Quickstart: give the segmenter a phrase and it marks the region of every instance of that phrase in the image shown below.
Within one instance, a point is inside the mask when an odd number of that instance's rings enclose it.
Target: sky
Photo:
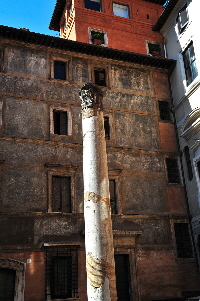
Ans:
[[[53,36],[58,36],[58,32],[48,29],[52,15],[56,2],[56,0],[0,0],[0,25],[3,25],[16,28],[23,27],[21,28],[26,28],[33,32],[40,33]]]

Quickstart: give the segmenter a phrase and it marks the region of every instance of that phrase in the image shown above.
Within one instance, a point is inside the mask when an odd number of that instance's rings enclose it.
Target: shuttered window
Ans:
[[[53,176],[52,177],[52,211],[55,212],[62,212],[71,213],[71,177]]]
[[[115,257],[115,266],[116,280],[116,284],[118,301],[130,301],[130,278],[129,259],[129,255],[127,254],[116,254]]]
[[[66,80],[66,63],[61,61],[54,61],[54,77],[55,79]]]
[[[54,127],[54,134],[61,135],[68,135],[68,115],[67,111],[55,110],[53,111]]]
[[[11,269],[1,268],[0,269],[0,300],[3,301],[14,301],[15,283],[16,271]]]

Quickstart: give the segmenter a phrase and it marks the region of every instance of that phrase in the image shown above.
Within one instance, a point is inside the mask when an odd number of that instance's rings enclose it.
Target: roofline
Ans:
[[[58,37],[54,37],[29,31],[22,29],[18,29],[1,25],[0,26],[0,37],[6,38],[12,40],[33,44],[62,50],[67,51],[89,55],[99,57],[127,62],[133,63],[146,66],[170,70],[174,68],[176,61],[171,59],[153,57],[149,55],[141,54],[120,50],[108,48],[91,44],[84,43],[63,39]]]
[[[56,2],[53,13],[51,19],[49,27],[49,29],[56,31],[60,31],[60,22],[65,6],[67,3],[71,3],[71,0],[56,0]],[[165,5],[163,4],[167,1],[165,0],[142,0],[144,1],[153,3],[161,5]]]
[[[161,16],[159,18],[157,22],[153,27],[152,30],[155,31],[160,31],[162,27],[163,27],[170,15],[174,8],[178,2],[180,0],[169,0],[169,1]]]

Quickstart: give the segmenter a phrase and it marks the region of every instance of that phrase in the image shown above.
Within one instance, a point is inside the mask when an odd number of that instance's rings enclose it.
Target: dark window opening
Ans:
[[[127,5],[123,5],[118,3],[113,3],[113,13],[114,15],[126,18],[129,18],[129,7]]]
[[[61,299],[74,298],[78,298],[78,250],[77,246],[70,245],[72,246],[58,246],[48,247],[46,250],[46,296],[48,300],[53,299]]]
[[[148,43],[149,54],[153,56],[160,57],[162,54],[161,45],[158,43]]]
[[[129,255],[127,254],[118,254],[116,255],[115,256],[115,266],[116,280],[116,284],[118,301],[130,301],[130,276],[129,259]]]
[[[94,70],[95,84],[96,84],[100,86],[106,86],[106,74],[105,69],[98,68],[94,68]]]
[[[55,79],[66,80],[66,63],[61,61],[54,61],[54,77]]]
[[[180,180],[179,171],[177,159],[175,159],[167,158],[166,161],[167,170],[168,178],[168,182],[171,183],[180,183]]]
[[[146,16],[147,20],[148,19],[150,18],[148,13]]]
[[[188,179],[191,181],[193,177],[193,174],[191,160],[190,155],[189,148],[187,145],[184,149],[185,158],[187,167]]]
[[[197,162],[197,167],[199,178],[200,180],[200,161]]]
[[[194,51],[193,43],[190,43],[190,44],[185,50],[183,53],[183,58],[185,71],[186,77],[187,85],[190,85],[193,81],[198,75],[198,71],[196,65],[196,59]]]
[[[71,213],[71,177],[53,176],[52,177],[52,211],[55,212],[62,212]]]
[[[110,179],[109,182],[110,199],[111,211],[112,214],[117,214],[117,206],[116,191],[116,183],[114,179]]]
[[[0,269],[0,300],[3,301],[13,301],[14,299],[15,287],[15,283],[16,271],[11,269],[1,268]]]
[[[100,0],[85,0],[85,8],[90,9],[95,11],[99,11],[100,13],[101,9],[101,4]]]
[[[187,223],[175,223],[174,226],[176,241],[177,248],[178,258],[193,258],[192,249],[188,225]]]
[[[188,18],[189,20],[187,10],[187,3],[179,12],[176,20],[178,24],[179,33],[183,32],[185,28],[188,23]]]
[[[108,116],[104,116],[104,123],[105,137],[106,140],[110,140],[110,130],[109,117]]]
[[[159,105],[160,119],[163,120],[170,121],[171,117],[170,119],[170,109],[169,102],[161,101],[157,102],[159,103]]]
[[[91,31],[92,43],[96,45],[98,45],[105,44],[104,35],[104,33],[96,31]]]
[[[65,111],[53,110],[54,127],[54,134],[61,135],[68,135],[68,115],[67,111]]]

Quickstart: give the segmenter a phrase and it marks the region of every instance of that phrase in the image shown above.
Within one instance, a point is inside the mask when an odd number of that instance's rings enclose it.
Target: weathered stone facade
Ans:
[[[25,284],[24,301],[52,300],[48,294],[49,289],[45,287],[45,277],[49,277],[45,260],[48,256],[48,249],[76,245],[78,249],[78,294],[74,294],[72,300],[86,301],[86,281],[84,243],[82,151],[81,106],[79,91],[83,84],[94,81],[93,70],[95,66],[106,66],[107,86],[102,88],[104,114],[109,116],[110,128],[110,140],[107,140],[107,149],[109,178],[115,180],[117,213],[112,215],[115,254],[129,254],[130,287],[131,293],[130,300],[148,301],[158,299],[182,298],[184,291],[195,291],[199,289],[199,285],[194,258],[180,259],[177,254],[174,230],[174,223],[179,222],[184,223],[188,221],[183,184],[168,184],[165,159],[169,157],[178,158],[178,150],[172,121],[162,122],[159,116],[158,101],[169,100],[168,72],[174,62],[168,60],[142,57],[141,63],[115,57],[115,50],[111,51],[112,56],[108,57],[104,49],[99,57],[93,51],[95,46],[66,41],[62,41],[58,38],[52,38],[52,45],[46,36],[1,27],[0,50],[0,102],[2,103],[0,137],[0,177],[1,181],[0,198],[0,259],[16,260],[27,265],[23,279]],[[52,210],[52,179],[55,176],[71,178],[71,212],[56,212]],[[53,128],[54,118],[51,112],[55,109],[68,112],[68,135],[55,134]],[[54,79],[53,63],[55,59],[66,62],[66,80]],[[71,51],[70,46],[80,49],[87,48],[87,54],[81,50]],[[6,35],[6,31],[12,33],[12,37]],[[65,45],[63,49],[58,48],[60,44]],[[43,45],[36,40],[43,40]]]

